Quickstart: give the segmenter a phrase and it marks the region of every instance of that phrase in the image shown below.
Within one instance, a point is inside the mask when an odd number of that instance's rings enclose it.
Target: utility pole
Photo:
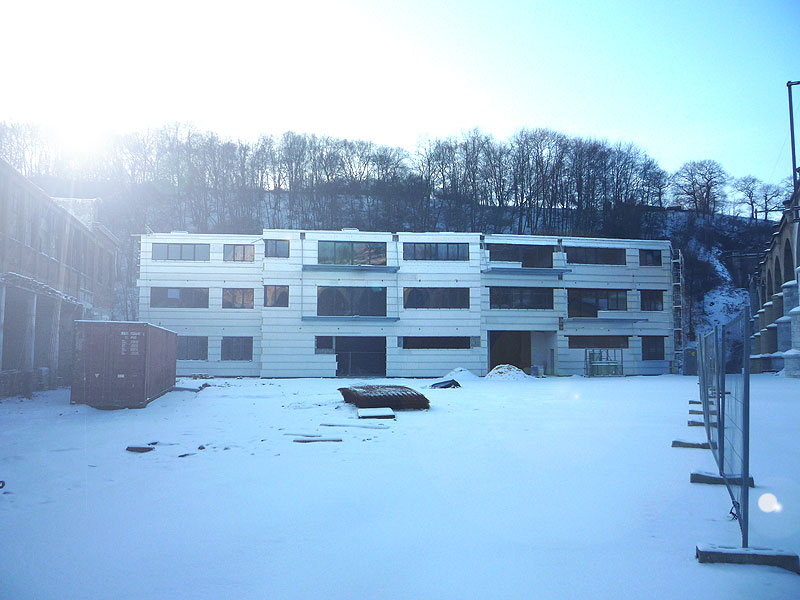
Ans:
[[[793,192],[797,190],[798,180],[797,182],[798,177],[796,159],[793,112],[792,93],[792,86],[796,85],[800,85],[800,81],[788,81],[787,84],[789,107],[790,127],[791,144],[792,164],[792,170]]]

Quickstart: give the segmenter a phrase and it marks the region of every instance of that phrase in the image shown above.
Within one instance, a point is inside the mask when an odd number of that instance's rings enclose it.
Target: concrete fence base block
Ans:
[[[725,485],[725,479],[718,474],[701,471],[695,471],[690,474],[690,483],[697,483],[717,485]],[[741,485],[742,478],[734,477],[727,480],[732,485]],[[749,479],[749,487],[754,489],[754,480],[752,476]]]
[[[776,566],[800,574],[800,561],[797,554],[780,550],[761,548],[738,548],[707,544],[696,546],[696,558],[701,563],[720,563]]]
[[[677,448],[689,448],[706,449],[710,449],[710,446],[708,442],[693,442],[681,440],[673,440],[671,446]]]

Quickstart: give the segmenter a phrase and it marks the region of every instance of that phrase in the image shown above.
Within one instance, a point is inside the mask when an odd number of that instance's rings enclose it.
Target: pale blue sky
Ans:
[[[800,0],[706,2],[674,1],[445,2],[410,0],[401,3],[372,0],[273,2],[142,1],[137,2],[14,0],[4,11],[0,51],[5,60],[0,120],[33,120],[54,129],[79,151],[106,132],[158,126],[167,121],[189,121],[233,138],[254,139],[261,133],[281,133],[287,130],[362,139],[413,149],[421,138],[454,135],[476,127],[503,139],[522,127],[546,127],[574,135],[637,143],[670,172],[687,160],[716,159],[734,176],[751,174],[774,183],[790,174],[786,80],[800,80]],[[794,94],[800,107],[800,85]]]

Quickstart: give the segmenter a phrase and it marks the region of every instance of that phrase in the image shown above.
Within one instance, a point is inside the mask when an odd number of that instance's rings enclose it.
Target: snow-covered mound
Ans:
[[[479,377],[468,370],[464,368],[459,367],[454,369],[445,375],[440,379],[444,380],[453,379],[461,383],[468,381],[472,381],[480,379]]]
[[[493,369],[486,375],[486,379],[512,380],[511,381],[527,379],[529,376],[522,370],[515,366],[507,364],[500,364]]]

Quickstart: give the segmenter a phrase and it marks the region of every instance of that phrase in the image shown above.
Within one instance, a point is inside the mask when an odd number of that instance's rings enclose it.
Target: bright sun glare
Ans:
[[[781,512],[782,506],[778,501],[775,495],[768,493],[764,493],[759,497],[758,501],[758,505],[760,509],[764,512]]]

